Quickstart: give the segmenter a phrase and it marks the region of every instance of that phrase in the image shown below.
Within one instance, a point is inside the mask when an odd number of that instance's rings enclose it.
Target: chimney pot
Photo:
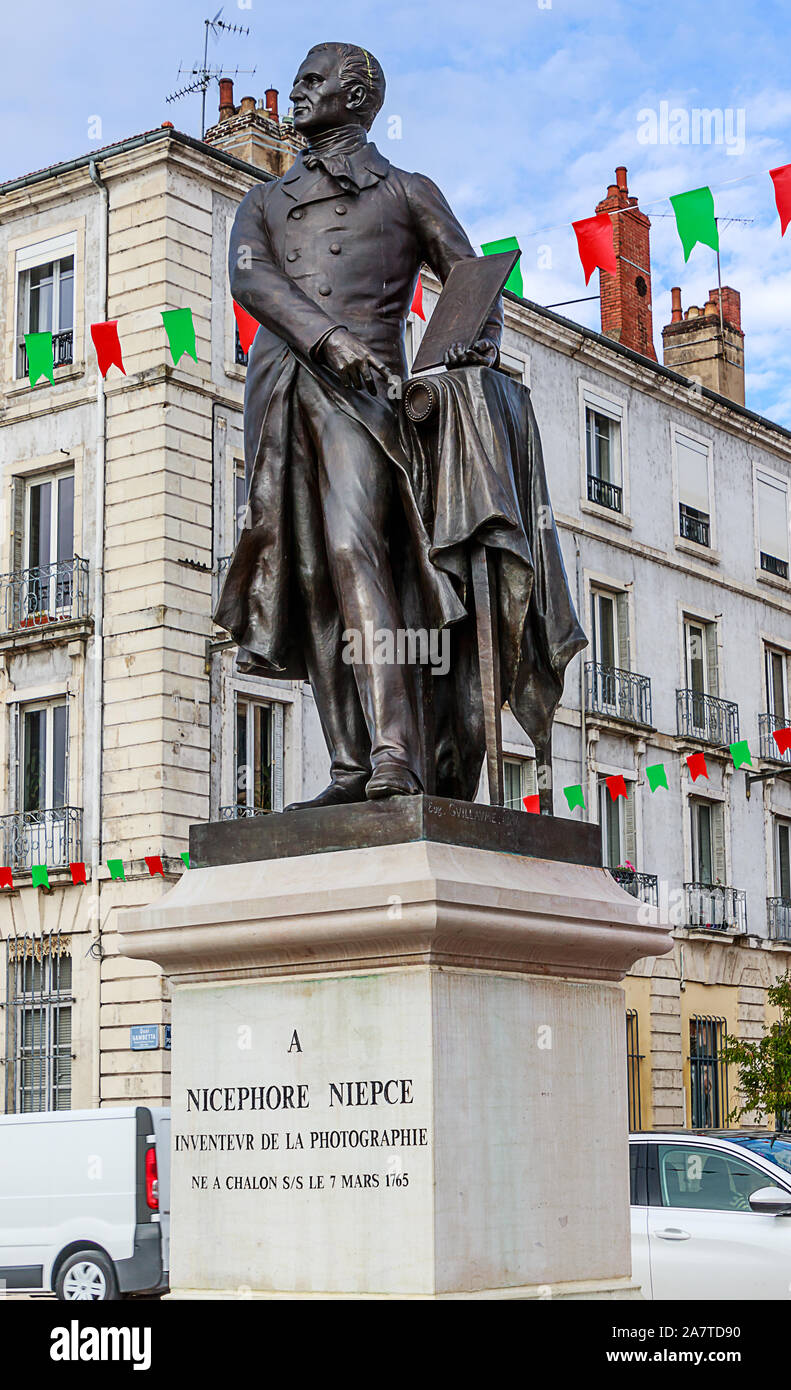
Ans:
[[[220,121],[227,119],[235,113],[233,94],[233,79],[227,78],[223,78],[219,80],[219,95],[220,99],[219,110],[219,117]]]
[[[265,101],[267,112],[274,121],[279,122],[278,105],[278,89],[269,87],[265,93]]]
[[[671,290],[671,323],[680,322],[683,318],[680,287],[673,287]]]
[[[627,178],[627,170],[626,166],[618,166],[615,171],[617,187],[624,191],[628,191]]]
[[[241,114],[248,114],[255,111],[256,104],[254,96],[245,96],[241,99],[240,110]]]

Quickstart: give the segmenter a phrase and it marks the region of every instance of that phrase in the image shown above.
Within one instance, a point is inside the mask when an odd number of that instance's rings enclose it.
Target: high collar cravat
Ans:
[[[367,145],[367,135],[364,127],[357,125],[346,125],[316,134],[302,155],[304,166],[309,170],[320,168],[337,181],[346,192],[357,194],[359,189],[349,157]]]

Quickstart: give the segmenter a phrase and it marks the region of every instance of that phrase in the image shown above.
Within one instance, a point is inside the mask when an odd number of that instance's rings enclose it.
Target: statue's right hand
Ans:
[[[390,375],[388,369],[366,346],[362,341],[344,328],[337,328],[326,338],[320,349],[320,357],[329,368],[340,376],[345,385],[368,390],[370,394],[375,395],[377,390],[373,375],[374,370],[387,379]]]

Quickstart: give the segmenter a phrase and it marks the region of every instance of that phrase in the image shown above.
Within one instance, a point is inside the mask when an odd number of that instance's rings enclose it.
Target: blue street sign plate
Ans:
[[[130,1029],[130,1050],[150,1050],[159,1048],[159,1025],[132,1025]]]

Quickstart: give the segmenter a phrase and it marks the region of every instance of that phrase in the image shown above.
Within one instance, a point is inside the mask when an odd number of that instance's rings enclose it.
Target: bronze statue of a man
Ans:
[[[249,511],[214,615],[239,643],[239,669],[288,680],[309,677],[330,756],[331,782],[310,805],[325,805],[416,793],[431,779],[438,794],[473,796],[481,763],[480,690],[467,698],[463,685],[474,668],[460,643],[453,676],[437,702],[436,777],[426,778],[425,689],[414,668],[400,661],[345,660],[344,634],[423,629],[444,630],[470,619],[463,573],[455,558],[439,565],[432,522],[436,488],[420,444],[411,437],[389,379],[406,377],[404,329],[422,263],[444,283],[453,265],[476,254],[440,191],[429,178],[395,168],[366,137],[386,93],[383,71],[373,55],[354,45],[326,42],[311,49],[298,71],[291,94],[295,126],[308,143],[286,176],[254,187],[239,206],[231,237],[229,266],[232,295],[261,325],[250,353],[245,396],[245,442]],[[476,380],[496,376],[503,317],[499,299],[477,342],[451,345],[444,359],[448,368],[474,368]],[[584,642],[574,620],[549,655],[554,706],[561,664]],[[513,669],[523,634],[517,601],[509,618]],[[516,559],[533,578],[526,546],[518,542]],[[520,589],[526,611],[530,586]],[[502,696],[510,694],[512,669]]]

